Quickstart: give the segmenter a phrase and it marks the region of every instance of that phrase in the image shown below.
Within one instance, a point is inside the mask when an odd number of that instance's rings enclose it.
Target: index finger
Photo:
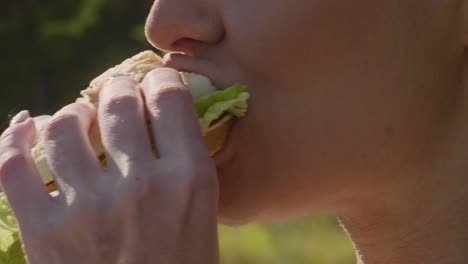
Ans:
[[[166,68],[157,68],[147,74],[142,83],[145,97],[146,106],[150,116],[156,148],[160,157],[167,155],[173,155],[178,156],[190,154],[198,155],[203,154],[208,155],[202,136],[191,94],[185,86],[177,70]]]

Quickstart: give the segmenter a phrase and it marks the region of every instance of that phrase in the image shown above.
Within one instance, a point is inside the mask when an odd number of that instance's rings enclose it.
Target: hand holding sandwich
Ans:
[[[0,142],[2,150],[0,173],[1,184],[16,215],[29,264],[44,263],[218,263],[218,253],[216,223],[217,207],[217,183],[216,170],[204,143],[190,93],[185,87],[178,72],[167,68],[158,68],[148,73],[141,84],[125,76],[114,78],[101,88],[98,108],[86,103],[75,103],[67,106],[54,115],[44,131],[45,149],[60,195],[54,197],[49,195],[34,165],[30,150],[36,137],[36,130],[32,119],[18,120],[3,135]],[[95,123],[96,115],[107,163],[106,168],[102,167],[89,139],[88,132]],[[150,137],[146,124],[148,118],[152,128]],[[157,148],[157,156],[153,153],[152,144]]]

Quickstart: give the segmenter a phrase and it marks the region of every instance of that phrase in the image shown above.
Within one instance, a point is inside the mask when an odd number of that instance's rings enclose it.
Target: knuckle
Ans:
[[[194,194],[196,197],[209,195],[210,196],[216,195],[218,189],[218,185],[217,181],[216,174],[214,174],[210,168],[204,167],[197,167],[189,171],[184,171],[185,180],[181,182],[182,186],[180,188],[185,192]]]
[[[217,181],[215,169],[210,167],[211,166],[201,166],[193,173],[192,178],[192,183],[195,187],[197,189],[212,189],[212,188],[217,186]]]
[[[138,201],[143,200],[151,196],[153,196],[159,192],[160,185],[153,181],[148,176],[141,174],[133,175],[132,177],[128,177],[124,184],[123,190],[120,196],[124,201],[131,201],[135,200]]]
[[[176,103],[191,103],[192,99],[191,95],[188,90],[183,84],[177,83],[172,84],[168,83],[163,85],[159,89],[152,91],[148,97],[150,104],[160,105],[161,104],[178,102]]]
[[[11,172],[19,170],[17,169],[27,165],[27,159],[24,154],[20,153],[18,150],[10,149],[4,149],[2,154],[0,158],[0,175],[5,176],[3,175],[7,175]]]
[[[156,185],[146,185],[128,184],[125,188],[123,192],[119,196],[119,204],[124,206],[128,208],[134,208],[145,201],[151,201],[154,197],[158,195],[159,192]]]
[[[94,195],[88,195],[91,197],[81,198],[77,201],[76,201],[69,205],[69,209],[65,216],[65,221],[67,225],[73,227],[77,229],[89,229],[89,226],[95,226],[102,222],[101,221],[107,219],[104,217],[110,204],[102,202],[105,200],[103,198],[99,198]]]
[[[65,135],[70,132],[82,129],[84,124],[87,126],[91,117],[95,112],[94,107],[83,103],[73,103],[68,105],[63,108],[52,117],[48,118],[47,124],[42,124],[42,130],[40,133],[44,136],[46,140],[56,139],[58,136]]]
[[[61,113],[70,113],[79,114],[83,112],[84,111],[89,111],[91,110],[89,105],[88,104],[75,102],[68,105],[67,105],[60,110]]]
[[[74,115],[78,117],[81,117],[85,115],[93,114],[95,110],[94,106],[90,103],[80,102],[76,102],[65,106],[53,117],[50,117],[44,116],[40,118],[44,119],[48,119],[52,120],[55,118],[57,118],[62,115]]]
[[[53,243],[54,240],[58,238],[60,234],[63,234],[63,232],[67,228],[63,228],[60,222],[61,219],[49,219],[40,221],[36,221],[33,225],[34,229],[30,233],[34,239],[35,242],[39,245],[47,245]]]
[[[207,187],[212,187],[213,184],[216,184],[216,171],[215,166],[212,160],[208,158],[196,157],[191,156],[184,159],[187,161],[183,163],[186,164],[184,169],[187,176],[191,180],[192,184],[198,187],[206,186]]]
[[[166,166],[165,172],[162,174],[166,174],[169,176],[163,178],[168,178],[178,180],[182,184],[186,185],[188,189],[189,188],[211,188],[217,184],[216,177],[216,171],[214,166],[209,162],[203,160],[186,158],[180,160],[177,162],[173,162],[172,165]],[[170,162],[166,162],[166,164],[171,164]]]
[[[18,129],[18,127],[16,126],[11,126],[4,131],[0,137],[0,142],[3,144],[7,140],[13,138],[15,134]]]
[[[0,147],[3,148],[7,147],[11,147],[15,145],[23,139],[25,135],[28,131],[25,126],[15,125],[16,126],[11,126],[4,131],[0,137]]]
[[[16,135],[18,131],[18,128],[16,127],[10,127],[1,135],[0,140],[0,145],[2,148],[7,148],[13,146],[15,142],[17,137]]]
[[[138,105],[140,104],[139,99],[136,95],[137,94],[126,94],[122,95],[113,95],[108,98],[107,98],[105,102],[103,102],[103,109],[104,113],[111,115],[115,114],[116,113],[120,113],[126,111],[128,111],[128,109],[135,109],[140,106]]]
[[[77,199],[74,205],[74,206],[77,210],[74,211],[78,214],[84,210],[89,210],[89,212],[94,212],[96,213],[101,211],[105,206],[107,197],[104,193],[100,193],[95,191],[91,192],[89,192],[85,195],[80,195],[79,199]]]
[[[40,116],[34,117],[34,122],[36,126],[36,128],[39,134],[41,134],[46,126],[47,126],[48,122],[50,121],[52,117],[48,115],[44,115]]]
[[[25,153],[23,147],[19,141],[20,139],[18,133],[19,132],[17,128],[11,128],[6,131],[2,136],[0,143],[0,150],[1,148],[0,157],[0,174],[2,177],[16,171],[20,168],[27,166],[27,157]]]
[[[60,135],[67,134],[66,131],[74,131],[80,128],[80,119],[77,113],[64,113],[53,117],[47,126],[44,130],[44,134],[47,140],[53,139]]]

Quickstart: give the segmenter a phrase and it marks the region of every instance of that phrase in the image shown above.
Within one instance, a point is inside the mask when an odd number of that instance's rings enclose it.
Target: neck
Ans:
[[[359,264],[386,264],[390,263],[435,264],[457,264],[468,263],[468,254],[466,247],[468,240],[468,233],[467,229],[468,217],[466,210],[466,200],[455,201],[448,206],[442,208],[437,205],[428,204],[426,209],[416,209],[420,214],[416,216],[408,214],[407,217],[402,217],[401,211],[395,215],[393,211],[384,213],[381,209],[359,217],[348,217],[342,218],[343,223],[354,241],[357,250]]]
[[[356,208],[340,215],[340,219],[353,240],[360,256],[359,264],[409,263],[416,264],[457,264],[468,263],[468,251],[466,246],[468,242],[468,128],[467,115],[465,117],[456,119],[449,135],[445,136],[444,142],[438,150],[438,154],[425,164],[415,177],[409,174],[407,178],[418,179],[403,186],[416,186],[412,189],[408,188],[398,193],[391,193],[395,190],[390,187],[387,193],[392,195],[382,195],[386,192],[380,192],[381,200],[367,199]],[[373,197],[380,197],[375,192]]]

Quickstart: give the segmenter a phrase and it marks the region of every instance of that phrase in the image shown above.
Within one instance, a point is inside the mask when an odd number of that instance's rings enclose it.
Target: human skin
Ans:
[[[467,42],[466,7],[465,1],[370,1],[299,0],[293,1],[269,0],[244,1],[212,0],[162,0],[156,2],[147,20],[147,37],[155,46],[165,50],[188,55],[174,54],[166,56],[167,65],[178,69],[205,73],[221,86],[242,82],[248,85],[252,96],[248,115],[238,122],[231,135],[229,151],[224,151],[223,164],[219,165],[220,197],[219,217],[222,222],[233,225],[255,222],[274,221],[321,212],[336,213],[353,240],[365,263],[466,263],[468,259],[464,246],[468,240],[467,222],[468,142],[465,52]]]
[[[251,96],[249,113],[235,125],[226,148],[216,157],[219,188],[218,219],[223,223],[234,225],[256,222],[276,221],[323,212],[337,214],[359,251],[359,262],[368,264],[391,263],[467,263],[468,257],[465,247],[468,237],[467,183],[468,163],[468,105],[465,49],[468,33],[465,2],[460,0],[434,1],[409,0],[405,1],[261,0],[252,1],[202,0],[156,0],[148,17],[146,31],[149,41],[159,48],[174,52],[166,57],[166,66],[208,75],[220,88],[238,82],[248,84]],[[204,252],[217,252],[213,242],[212,247],[203,247]],[[198,216],[197,226],[209,229]],[[164,228],[163,223],[157,222],[150,227]],[[185,141],[189,147],[199,141]],[[209,161],[203,161],[200,166],[209,166]],[[136,106],[126,105],[128,112]],[[10,128],[25,127],[27,123]],[[139,160],[130,158],[129,163]]]
[[[0,183],[15,214],[28,264],[88,263],[93,264],[116,263],[184,263],[205,264],[218,263],[217,226],[217,205],[218,189],[216,168],[205,147],[199,127],[191,95],[175,69],[159,68],[149,72],[140,85],[127,76],[110,79],[101,91],[99,107],[95,108],[92,104],[78,103],[67,105],[51,117],[30,118],[27,111],[20,112],[12,121],[10,127],[0,136]],[[49,195],[40,177],[35,169],[30,150],[37,136],[43,137],[51,170],[56,179],[59,195],[53,197]],[[91,126],[95,125],[96,117],[98,122],[106,157],[107,167],[103,169],[91,146],[88,136]],[[158,157],[153,156],[145,116],[151,121],[153,131],[151,135],[158,150]]]

